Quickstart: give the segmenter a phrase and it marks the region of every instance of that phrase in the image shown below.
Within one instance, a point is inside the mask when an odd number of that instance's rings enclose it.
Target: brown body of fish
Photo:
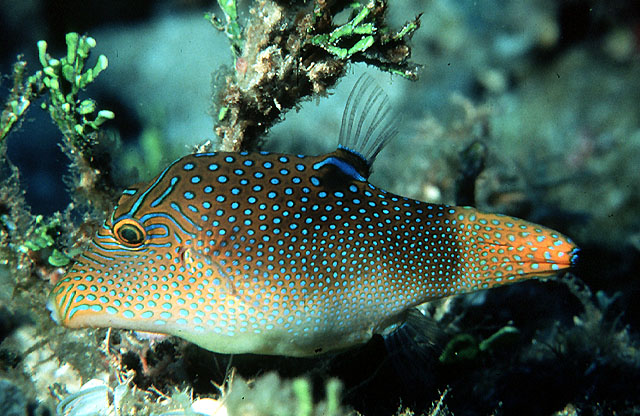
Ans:
[[[552,230],[512,217],[479,212],[473,208],[431,204],[391,194],[367,182],[370,164],[384,142],[368,133],[355,153],[346,145],[329,154],[312,157],[259,152],[192,154],[176,161],[149,183],[125,190],[117,206],[88,248],[52,291],[49,305],[55,320],[68,327],[114,327],[177,335],[212,351],[228,353],[254,353],[306,356],[364,343],[375,333],[387,333],[401,323],[410,308],[430,300],[552,274],[571,266],[578,250],[571,240]],[[373,139],[377,145],[365,150]]]

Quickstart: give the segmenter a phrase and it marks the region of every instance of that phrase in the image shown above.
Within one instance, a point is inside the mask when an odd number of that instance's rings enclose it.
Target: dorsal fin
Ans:
[[[397,118],[392,110],[388,97],[378,85],[370,76],[363,74],[356,82],[348,98],[343,115],[338,148],[346,150],[362,159],[369,169],[378,154],[386,144],[390,140],[397,134]]]

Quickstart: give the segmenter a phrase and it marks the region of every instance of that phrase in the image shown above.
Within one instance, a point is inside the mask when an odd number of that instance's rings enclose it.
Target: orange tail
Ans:
[[[462,248],[459,275],[468,277],[471,288],[483,289],[515,282],[527,278],[551,275],[572,266],[577,258],[578,248],[570,239],[551,229],[509,216],[483,213],[471,208],[456,208],[455,217],[459,225],[459,238]]]

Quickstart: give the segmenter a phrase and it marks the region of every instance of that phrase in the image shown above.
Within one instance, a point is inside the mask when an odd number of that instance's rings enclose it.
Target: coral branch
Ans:
[[[386,71],[413,79],[417,78],[418,65],[408,62],[410,48],[407,43],[412,34],[419,26],[418,18],[408,23],[397,32],[391,31],[385,22],[386,2],[382,0],[372,0],[363,5],[352,6],[352,16],[346,24],[338,25],[334,23],[335,16],[351,5],[345,2],[316,1],[312,7],[305,5],[294,7],[290,4],[285,5],[273,0],[255,1],[239,38],[235,35],[239,26],[233,1],[223,2],[227,24],[223,25],[211,15],[207,15],[218,28],[225,30],[231,40],[235,63],[233,70],[219,77],[217,84],[216,109],[217,124],[214,131],[221,140],[220,150],[235,151],[256,147],[258,141],[274,123],[281,119],[284,113],[304,100],[314,96],[323,96],[345,72],[347,64],[351,62],[365,62]],[[210,144],[205,144],[199,150],[209,150]],[[233,36],[228,34],[233,25]]]

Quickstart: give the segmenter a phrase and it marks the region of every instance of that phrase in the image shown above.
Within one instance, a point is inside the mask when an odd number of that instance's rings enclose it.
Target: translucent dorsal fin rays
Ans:
[[[380,108],[376,109],[373,119],[369,124],[366,135],[362,135],[362,130],[365,126],[365,122],[368,115],[372,113],[374,105],[378,100],[381,94],[381,90],[377,89],[370,92],[372,93],[367,97],[361,110],[361,113],[356,125],[357,129],[353,137],[362,137],[363,143],[361,144],[365,144],[367,139],[371,137],[372,132],[381,120],[377,118],[380,112]],[[360,93],[361,95],[356,97],[354,104],[354,119],[357,114],[359,102],[359,98],[364,98],[364,94],[368,92],[363,88]]]
[[[372,107],[381,99],[381,103],[375,110],[375,114],[373,115],[373,119],[368,128],[366,133],[363,137],[363,142],[368,144],[370,139],[374,134],[379,125],[384,121],[384,119],[388,114],[384,112],[385,105],[388,105],[388,98],[382,94],[381,90],[376,90],[369,101],[367,108],[366,114],[372,111]],[[359,126],[358,135],[360,134],[360,130],[362,126]]]
[[[374,159],[390,139],[397,134],[397,119],[392,110],[388,97],[372,78],[365,74],[357,80],[348,98],[343,115],[339,141],[339,147],[346,149],[363,158],[370,167]]]
[[[353,107],[352,102],[362,80],[361,76],[357,81],[348,97],[343,114],[339,136],[339,144],[346,146],[348,145],[348,138],[352,137],[351,130],[353,125],[353,121],[355,116],[352,111]]]

